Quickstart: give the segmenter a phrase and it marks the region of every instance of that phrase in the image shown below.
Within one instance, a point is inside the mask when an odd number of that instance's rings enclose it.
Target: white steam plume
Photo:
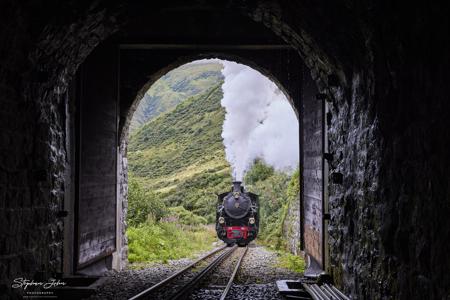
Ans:
[[[234,180],[242,181],[245,173],[253,161],[257,158],[264,160],[266,164],[273,166],[278,171],[291,171],[298,165],[299,157],[299,127],[297,118],[290,104],[284,95],[273,82],[257,71],[244,65],[226,61],[221,61],[224,66],[222,72],[225,78],[222,88],[223,92],[223,97],[221,104],[226,111],[222,134],[227,159],[232,168]]]

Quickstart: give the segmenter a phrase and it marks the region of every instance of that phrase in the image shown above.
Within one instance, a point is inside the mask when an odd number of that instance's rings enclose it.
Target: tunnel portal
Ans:
[[[450,267],[449,174],[448,96],[445,79],[449,66],[448,17],[438,4],[404,5],[383,2],[364,5],[357,1],[316,3],[305,1],[225,1],[213,4],[202,1],[167,1],[163,3],[143,4],[104,1],[86,2],[29,1],[25,3],[5,0],[1,2],[0,116],[0,277],[2,294],[14,295],[10,281],[15,277],[46,278],[63,274],[98,274],[112,268],[125,268],[127,256],[125,229],[127,182],[126,148],[128,127],[138,99],[154,81],[170,70],[194,59],[215,57],[244,63],[260,71],[279,85],[288,96],[300,119],[301,167],[301,245],[308,260],[311,274],[325,272],[348,294],[361,299],[444,299],[450,295]]]

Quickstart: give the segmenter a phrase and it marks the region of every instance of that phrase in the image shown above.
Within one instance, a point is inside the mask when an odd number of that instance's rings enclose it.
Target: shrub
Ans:
[[[246,184],[254,184],[259,181],[263,181],[265,180],[274,174],[274,169],[271,167],[265,164],[260,160],[259,159],[254,161],[254,163],[252,167],[246,174],[244,179]]]
[[[129,181],[128,196],[128,204],[127,223],[131,226],[136,226],[140,224],[145,222],[147,219],[151,219],[157,221],[166,215],[167,211],[166,207],[160,198],[154,194],[149,191],[144,190],[136,179],[130,177]]]

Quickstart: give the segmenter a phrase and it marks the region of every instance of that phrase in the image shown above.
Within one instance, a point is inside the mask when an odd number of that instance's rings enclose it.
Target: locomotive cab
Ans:
[[[245,190],[240,181],[234,181],[230,192],[225,193],[218,195],[218,201],[216,215],[216,231],[219,238],[229,245],[237,244],[240,246],[244,246],[257,237],[259,225],[259,210],[258,195],[245,191]]]

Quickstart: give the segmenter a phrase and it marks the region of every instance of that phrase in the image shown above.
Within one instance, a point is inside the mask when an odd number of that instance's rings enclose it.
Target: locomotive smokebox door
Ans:
[[[249,196],[244,193],[242,193],[241,188],[241,182],[233,182],[233,192],[226,196],[225,197],[223,202],[224,210],[228,216],[234,219],[239,219],[245,217],[248,213],[250,209],[251,203]]]

